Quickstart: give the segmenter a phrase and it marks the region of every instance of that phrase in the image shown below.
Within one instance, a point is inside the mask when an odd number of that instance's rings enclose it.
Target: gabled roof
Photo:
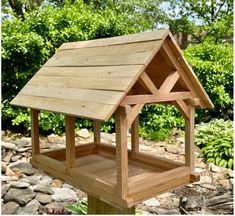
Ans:
[[[58,50],[43,66],[32,78],[12,101],[11,104],[21,106],[28,107],[36,109],[52,111],[91,119],[108,120],[120,104],[126,95],[132,90],[142,88],[137,81],[142,74],[146,72],[156,87],[160,88],[161,84],[170,73],[175,69],[180,70],[182,75],[175,85],[172,91],[190,91],[195,98],[200,98],[200,108],[209,108],[213,106],[208,96],[190,67],[185,60],[179,48],[168,30],[160,30],[152,32],[148,32],[130,35],[110,38],[68,43],[64,43]]]

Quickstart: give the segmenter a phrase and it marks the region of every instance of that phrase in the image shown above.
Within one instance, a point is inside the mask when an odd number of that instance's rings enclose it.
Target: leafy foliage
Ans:
[[[168,105],[167,106],[163,105],[145,105],[141,112],[140,117],[140,133],[143,138],[155,140],[165,140],[171,133],[171,129],[176,127],[181,129],[184,125],[184,120],[175,107]]]
[[[87,214],[87,203],[82,200],[81,201],[77,201],[79,202],[75,205],[68,205],[64,207],[69,211],[74,214]]]
[[[227,43],[220,44],[216,44],[209,42],[205,42],[200,44],[195,45],[191,45],[186,49],[184,53],[186,58],[192,67],[209,96],[213,103],[215,107],[214,109],[205,111],[198,112],[199,114],[199,120],[203,117],[207,116],[211,118],[216,117],[216,118],[220,117],[228,119],[228,118],[232,118],[233,108],[232,109],[233,99],[233,53],[232,46]]]
[[[201,148],[201,152],[207,163],[213,163],[219,166],[231,168],[230,169],[234,168],[233,167],[233,159],[234,155],[233,150],[233,122],[228,120],[229,121],[225,121],[222,119],[219,119],[215,120],[210,121],[212,122],[206,123],[202,123],[196,127],[195,140],[196,144]]]

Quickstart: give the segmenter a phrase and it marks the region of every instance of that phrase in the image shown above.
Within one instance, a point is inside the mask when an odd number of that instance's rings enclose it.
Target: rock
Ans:
[[[165,146],[165,150],[170,153],[174,154],[178,154],[179,153],[179,149],[174,145],[169,145],[169,144]]]
[[[36,198],[34,198],[42,204],[46,204],[51,202],[52,200],[51,195],[41,193],[37,193]]]
[[[1,181],[14,181],[18,180],[18,176],[1,176]]]
[[[72,188],[74,187],[66,183],[64,183],[63,185],[63,189],[64,188],[74,189]]]
[[[215,206],[219,204],[223,204],[223,205],[227,203],[233,202],[233,195],[229,193],[228,193],[226,194],[225,194],[218,196],[213,197],[209,199],[206,199],[205,202],[205,206],[208,207]]]
[[[219,184],[223,185],[224,187],[229,188],[231,187],[229,179],[221,179],[223,180],[219,180]]]
[[[6,194],[4,198],[6,202],[8,201],[12,201],[16,202],[21,205],[23,205],[27,203],[33,199],[36,195],[36,193],[35,193],[30,189],[22,189],[14,188],[10,188]]]
[[[17,176],[8,166],[6,169],[5,175],[8,176]]]
[[[14,155],[16,156],[12,156],[11,159],[12,162],[18,161],[22,156],[20,155]]]
[[[76,131],[76,135],[82,138],[85,138],[86,139],[90,137],[91,135],[89,131],[85,128],[82,129],[78,131]]]
[[[227,174],[229,178],[233,178],[233,170],[229,169],[227,169]]]
[[[160,205],[159,201],[154,198],[150,198],[152,199],[149,199],[145,201],[143,201],[144,204],[149,207],[158,206]]]
[[[191,197],[187,197],[187,200],[184,206],[183,206],[186,210],[191,211],[200,210],[204,203],[204,200],[202,196],[189,196]]]
[[[157,207],[157,208],[153,210],[153,212],[159,215],[180,215],[180,213],[179,209],[172,209],[170,210]]]
[[[209,176],[207,176],[203,175],[205,176],[200,176],[200,181],[198,183],[202,184],[205,183],[211,184],[212,182],[212,178]]]
[[[8,202],[2,205],[2,212],[0,212],[4,215],[5,214],[10,214],[10,215],[14,214],[19,207],[19,206],[20,205],[15,202],[9,201],[11,202]]]
[[[19,171],[21,170],[17,168],[13,168],[13,172],[14,172],[16,176],[20,178],[22,175],[21,171]]]
[[[10,151],[8,151],[4,157],[3,156],[2,161],[6,162],[6,164],[9,164],[10,161],[12,156],[13,156],[13,153]]]
[[[160,199],[168,198],[169,197],[174,196],[174,194],[169,192],[165,192],[167,193],[164,193],[158,196],[156,196]]]
[[[20,181],[16,181],[18,182],[13,182],[11,185],[12,188],[27,188],[30,184],[26,182]]]
[[[35,171],[34,170],[31,164],[24,162],[18,164],[10,167],[14,170],[14,168],[18,168],[21,172],[22,173],[26,175],[33,175]]]
[[[23,179],[20,180],[25,181],[29,183],[31,184],[29,185],[32,185],[41,184],[41,180],[40,182],[41,176],[38,176],[34,175],[32,176],[28,176]]]
[[[1,191],[1,197],[3,197],[7,192],[10,187],[11,184],[2,184]]]
[[[212,172],[216,173],[221,172],[221,168],[220,167],[215,165],[216,164],[210,163],[209,166],[209,170]]]
[[[77,197],[76,193],[72,190],[68,188],[53,188],[51,189],[55,192],[54,193],[52,196],[52,200],[58,202],[68,202],[77,201]]]
[[[61,181],[58,179],[53,179],[51,183],[51,187],[61,188],[62,186],[62,181]]]
[[[205,171],[201,168],[196,167],[195,170],[196,173],[200,174],[204,172]]]
[[[51,184],[52,180],[52,178],[46,175],[44,176],[43,176],[39,182],[41,184],[47,184],[47,185]]]
[[[45,185],[47,184],[43,185],[39,185],[33,190],[36,192],[40,192],[51,195],[55,193],[53,191],[50,186],[51,185]]]
[[[24,147],[26,148],[22,148],[18,149],[18,152],[21,153],[25,152],[30,149],[32,148],[30,147]]]
[[[1,147],[4,148],[12,150],[17,150],[17,148],[15,144],[7,142],[2,141],[1,143]]]
[[[47,138],[50,143],[63,144],[64,144],[64,139],[61,137],[57,135],[53,134],[52,134],[48,136],[47,137]]]
[[[20,139],[14,140],[13,142],[18,148],[22,148],[31,146],[31,138],[22,138]]]
[[[6,172],[7,166],[6,162],[2,161],[1,162],[1,172],[4,173]]]
[[[201,184],[202,187],[213,190],[216,190],[216,187],[212,184],[204,183],[206,184]]]
[[[23,207],[24,208],[19,208],[16,213],[16,214],[23,215],[36,215],[39,207],[40,205],[40,204],[37,200],[33,199],[35,200],[32,200]]]

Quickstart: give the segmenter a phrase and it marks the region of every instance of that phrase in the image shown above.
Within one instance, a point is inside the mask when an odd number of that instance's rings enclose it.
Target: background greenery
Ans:
[[[3,129],[26,131],[30,129],[29,109],[9,106],[9,103],[34,74],[53,54],[60,45],[65,42],[94,39],[128,34],[156,29],[167,25],[174,34],[179,34],[184,38],[190,38],[190,45],[187,43],[183,45],[185,57],[191,65],[215,106],[214,109],[197,111],[196,122],[208,122],[214,118],[221,118],[227,120],[233,120],[233,48],[227,41],[232,37],[233,29],[233,0],[213,1],[206,1],[186,0],[182,1],[174,0],[169,1],[157,0],[57,0],[2,0],[2,7],[2,124]],[[171,134],[171,128],[184,128],[184,120],[173,106],[154,105],[146,105],[140,115],[140,133],[145,139],[164,140]],[[64,132],[64,117],[58,114],[46,112],[40,112],[40,132],[44,134]],[[102,130],[108,132],[114,132],[114,120],[112,117],[109,122],[102,124]],[[90,120],[77,119],[76,128],[86,127],[90,129],[92,125]],[[216,134],[212,140],[203,139],[203,144],[210,146],[219,138]],[[222,127],[222,124],[212,123],[207,123],[209,128],[215,125],[225,131],[231,127]],[[227,166],[231,167],[228,158],[224,159]],[[229,139],[230,147],[232,147],[232,139]],[[214,161],[223,166],[225,163]],[[203,149],[204,155],[209,155]],[[199,146],[204,148],[200,141]],[[224,125],[233,124],[229,122]]]

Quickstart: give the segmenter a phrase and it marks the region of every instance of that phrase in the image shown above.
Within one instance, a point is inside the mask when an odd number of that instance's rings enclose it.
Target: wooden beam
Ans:
[[[186,99],[185,102],[187,105],[196,106],[200,106],[201,102],[199,98],[196,98],[192,99]]]
[[[100,133],[101,126],[100,121],[96,120],[93,121],[94,135],[94,143],[100,143],[101,140]]]
[[[32,150],[32,155],[33,159],[36,155],[40,154],[39,136],[39,130],[38,115],[40,111],[39,110],[31,109],[31,134]]]
[[[171,102],[176,106],[176,107],[181,114],[185,119],[189,119],[189,114],[188,107],[185,103],[184,100],[178,100],[176,101]]]
[[[190,173],[194,173],[195,164],[194,151],[194,124],[195,112],[195,108],[196,107],[188,105],[189,115],[189,119],[185,119],[185,165],[189,167],[190,169]]]
[[[129,128],[138,115],[142,108],[143,108],[144,104],[138,104],[134,105],[134,106],[131,111],[127,116],[127,128]]]
[[[75,166],[76,151],[75,150],[75,124],[74,117],[72,116],[65,115],[65,124],[66,142],[66,169],[68,173],[71,171],[69,170]]]
[[[116,173],[117,191],[117,195],[122,198],[126,197],[128,192],[128,159],[127,138],[127,120],[126,115],[123,115],[118,109],[115,114],[116,122],[115,120],[116,134]]]
[[[140,77],[138,81],[141,85],[151,93],[155,95],[157,95],[159,92],[155,85],[151,80],[147,74],[146,72],[143,72]]]
[[[121,105],[141,104],[148,103],[152,103],[163,102],[180,100],[185,99],[189,99],[193,98],[192,92],[184,91],[182,92],[174,92],[166,94],[154,95],[133,95],[127,96],[122,100]]]
[[[196,90],[188,76],[186,74],[178,60],[167,43],[166,41],[165,41],[162,46],[162,48],[161,53],[162,53],[165,60],[169,63],[169,62],[173,64],[175,68],[178,72],[180,76],[181,77],[188,88],[190,90],[194,96],[195,97],[196,97],[196,93],[195,95]]]
[[[137,115],[131,126],[131,156],[132,158],[136,156],[134,155],[139,152],[139,115]]]
[[[169,93],[172,89],[179,78],[180,77],[177,71],[174,71],[170,73],[165,80],[159,89],[160,92],[163,93]]]

